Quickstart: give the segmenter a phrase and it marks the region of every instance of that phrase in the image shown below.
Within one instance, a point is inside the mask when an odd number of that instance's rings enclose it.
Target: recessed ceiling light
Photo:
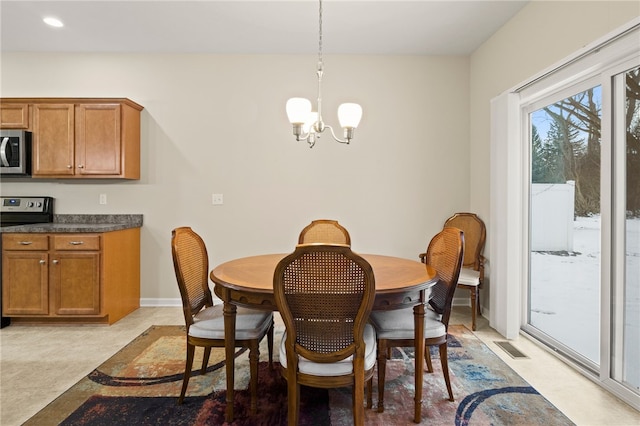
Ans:
[[[63,27],[64,25],[59,19],[52,17],[46,17],[42,20],[47,24],[54,27]]]

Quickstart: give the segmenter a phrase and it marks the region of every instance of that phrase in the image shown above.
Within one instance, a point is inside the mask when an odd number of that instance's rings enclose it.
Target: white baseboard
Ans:
[[[181,307],[182,303],[180,298],[175,298],[171,299],[167,298],[140,298],[140,307]]]

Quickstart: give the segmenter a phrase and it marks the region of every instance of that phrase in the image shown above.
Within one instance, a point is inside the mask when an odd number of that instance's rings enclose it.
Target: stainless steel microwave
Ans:
[[[20,130],[10,130],[2,129],[0,132],[0,174],[10,176],[27,176],[31,175],[31,164],[32,136],[31,132]]]

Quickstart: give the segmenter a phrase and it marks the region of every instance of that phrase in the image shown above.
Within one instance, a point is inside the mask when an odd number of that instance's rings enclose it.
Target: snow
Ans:
[[[600,361],[600,267],[601,260],[600,238],[600,217],[578,217],[574,222],[574,252],[531,252],[531,286],[530,301],[531,311],[530,324],[541,331],[599,365]],[[624,324],[614,324],[617,330],[622,326],[624,335],[624,380],[636,388],[640,388],[640,365],[637,361],[640,357],[640,219],[629,219],[626,224],[626,233],[627,239],[624,320]]]

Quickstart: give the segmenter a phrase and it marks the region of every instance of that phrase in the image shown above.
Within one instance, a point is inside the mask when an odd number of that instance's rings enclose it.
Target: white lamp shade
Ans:
[[[316,112],[309,112],[303,126],[303,131],[304,133],[308,133],[312,128],[317,121],[318,119],[318,113]]]
[[[357,128],[362,117],[362,108],[359,104],[351,103],[344,103],[339,106],[338,111],[338,116],[341,127],[346,128]]]
[[[290,98],[286,104],[286,110],[289,121],[293,124],[300,124],[305,123],[308,119],[311,112],[312,107],[311,103],[308,99],[304,98]]]

